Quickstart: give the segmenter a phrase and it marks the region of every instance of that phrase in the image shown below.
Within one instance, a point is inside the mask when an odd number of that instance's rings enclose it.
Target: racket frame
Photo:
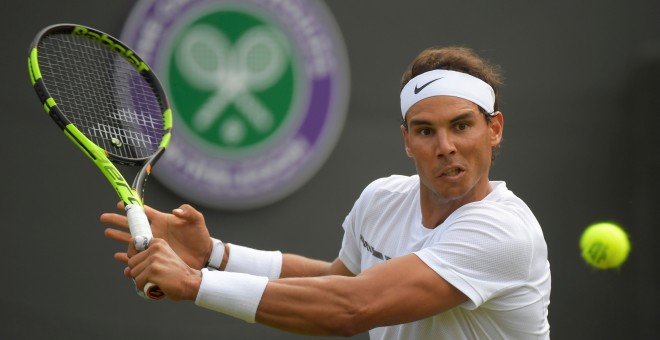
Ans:
[[[171,138],[171,131],[173,123],[172,113],[164,91],[156,75],[151,69],[134,51],[117,39],[101,31],[85,26],[73,24],[57,24],[46,27],[39,32],[31,44],[28,60],[28,69],[32,84],[45,110],[57,125],[62,129],[64,133],[99,169],[110,183],[125,206],[128,214],[132,208],[137,207],[142,211],[142,220],[146,222],[146,231],[144,225],[136,227],[139,231],[130,226],[132,236],[136,239],[136,249],[145,250],[152,238],[149,224],[143,212],[144,206],[144,190],[153,166],[166,150]],[[152,87],[157,93],[163,116],[163,136],[157,149],[150,157],[140,158],[128,158],[110,153],[90,140],[63,114],[44,83],[39,66],[39,43],[43,37],[52,34],[73,34],[83,36],[107,47],[124,57],[143,77],[147,78]],[[134,166],[142,166],[131,185],[126,180],[114,164]],[[143,294],[152,299],[160,299],[165,296],[159,288],[148,282]]]

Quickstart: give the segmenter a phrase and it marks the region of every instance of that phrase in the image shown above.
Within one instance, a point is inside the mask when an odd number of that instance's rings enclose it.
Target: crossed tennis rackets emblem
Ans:
[[[187,32],[177,50],[177,64],[187,82],[201,90],[212,91],[213,93],[192,116],[192,126],[199,132],[206,132],[219,120],[229,105],[234,104],[243,119],[236,117],[227,117],[220,126],[218,132],[221,140],[229,144],[237,144],[245,139],[247,132],[245,122],[251,125],[257,132],[266,133],[274,126],[274,115],[253,93],[272,87],[281,78],[286,68],[287,60],[287,51],[282,38],[273,30],[263,26],[253,28],[245,32],[233,45],[225,34],[213,26],[205,25],[197,25]]]

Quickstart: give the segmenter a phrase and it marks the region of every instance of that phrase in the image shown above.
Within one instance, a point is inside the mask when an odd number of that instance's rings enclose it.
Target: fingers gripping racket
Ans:
[[[137,54],[114,37],[89,27],[69,24],[59,24],[44,28],[32,42],[28,60],[28,67],[33,86],[46,111],[72,142],[94,162],[114,188],[125,206],[130,231],[138,251],[145,250],[153,238],[149,222],[143,208],[144,187],[152,167],[164,152],[171,138],[172,118],[167,98],[156,76]],[[131,187],[114,164],[140,167]],[[153,299],[163,298],[164,294],[157,286],[148,283],[140,294]]]

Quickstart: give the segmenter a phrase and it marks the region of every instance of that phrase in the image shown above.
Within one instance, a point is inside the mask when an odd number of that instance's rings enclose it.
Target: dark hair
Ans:
[[[446,47],[442,48],[430,48],[423,51],[414,59],[403,74],[401,79],[400,90],[413,78],[423,73],[437,69],[451,70],[468,74],[480,79],[489,84],[493,89],[495,94],[494,111],[499,111],[498,89],[501,82],[501,75],[499,66],[492,64],[477,54],[471,49],[463,47]],[[483,108],[479,107],[488,123],[492,117]],[[499,149],[499,145],[493,148],[493,160]],[[403,126],[408,127],[404,117]]]

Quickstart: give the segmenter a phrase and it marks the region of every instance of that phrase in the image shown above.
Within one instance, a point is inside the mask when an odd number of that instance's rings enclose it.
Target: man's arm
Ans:
[[[354,276],[338,258],[332,262],[308,258],[300,255],[286,253],[288,254],[282,254],[282,263],[281,267],[280,278],[299,277],[308,277],[332,275]],[[224,249],[225,252],[219,269],[223,271],[225,270],[231,256],[231,247],[229,244],[225,244]]]
[[[240,301],[254,301],[256,310],[253,320],[273,327],[291,332],[314,335],[353,335],[376,327],[404,323],[422,319],[445,311],[467,301],[467,297],[437,274],[415,255],[411,254],[389,260],[355,276],[344,276],[348,271],[339,259],[328,265],[293,255],[284,262],[285,271],[294,272],[302,269],[291,270],[296,262],[303,262],[304,266],[316,268],[318,274],[325,268],[330,275],[313,277],[292,277],[269,281],[262,277],[219,273],[224,279],[212,285],[223,291],[227,284],[231,285],[233,278],[244,280],[256,288],[263,282],[262,291],[258,287],[254,296],[246,286],[234,287],[234,294],[241,295]],[[154,239],[153,244],[146,250],[131,257],[128,261],[129,268],[124,273],[134,278],[139,288],[148,282],[156,283],[172,300],[189,299],[199,301],[200,288],[205,280],[215,280],[212,276],[206,278],[197,270],[188,267],[162,239]],[[202,305],[209,308],[233,315],[231,300],[236,300],[225,291],[211,292],[211,299],[216,306]],[[245,316],[245,308],[239,306],[241,315]]]
[[[208,230],[205,224],[203,215],[198,211],[189,205],[182,205],[170,214],[164,213],[145,205],[145,210],[151,222],[151,226],[155,237],[164,239],[183,260],[191,267],[195,269],[200,269],[204,267],[210,256],[212,244]],[[311,259],[293,254],[284,254],[280,277],[303,277],[329,275],[354,275],[339,261],[329,262]],[[128,245],[132,236],[127,232],[128,226],[125,214],[106,213],[101,216],[101,222],[116,226],[118,228],[106,228],[105,233],[106,237],[122,243]],[[230,255],[230,246],[225,243],[223,259],[220,266],[221,271],[225,269]],[[128,263],[128,253],[120,252],[114,255],[117,260],[124,263]],[[123,211],[123,206],[120,201],[118,208]]]
[[[328,262],[324,261],[307,258],[299,255],[291,254],[283,254],[282,267],[280,278],[305,277],[312,277],[332,275],[350,276],[354,276],[338,258],[332,262]]]
[[[448,310],[468,300],[465,295],[442,278],[415,255],[411,254],[398,258],[392,259],[374,267],[354,277],[333,275],[310,278],[289,278],[269,282],[262,296],[256,315],[256,321],[279,329],[297,333],[320,335],[334,335],[349,336],[377,327],[405,323],[422,319]],[[344,265],[338,260],[332,263],[348,271]]]
[[[375,327],[403,323],[421,319],[440,313],[467,301],[467,297],[439,276],[415,255],[409,255],[389,260],[355,276],[346,267],[339,259],[329,262],[310,259],[297,255],[283,254],[280,279],[268,282],[259,302],[256,315],[256,321],[281,329],[299,333],[323,335],[348,335],[358,333]],[[121,231],[105,231],[108,237],[129,244],[129,254],[121,253],[115,257],[122,262],[127,262],[129,266],[125,271],[126,275],[134,278],[140,288],[148,281],[158,284],[173,299],[196,299],[202,278],[199,270],[201,261],[181,260],[179,252],[188,253],[184,245],[191,242],[185,233],[192,233],[201,236],[199,243],[208,249],[212,246],[202,219],[194,209],[185,206],[171,214],[158,214],[150,210],[152,222],[162,215],[160,235],[169,237],[168,243],[156,238],[145,252],[137,253],[131,248],[130,235]],[[112,214],[104,214],[101,220],[125,228],[125,218],[119,218]],[[177,242],[182,242],[176,253],[170,247],[170,242],[178,246]],[[227,252],[225,260],[232,255]],[[172,216],[180,220],[171,220]]]

